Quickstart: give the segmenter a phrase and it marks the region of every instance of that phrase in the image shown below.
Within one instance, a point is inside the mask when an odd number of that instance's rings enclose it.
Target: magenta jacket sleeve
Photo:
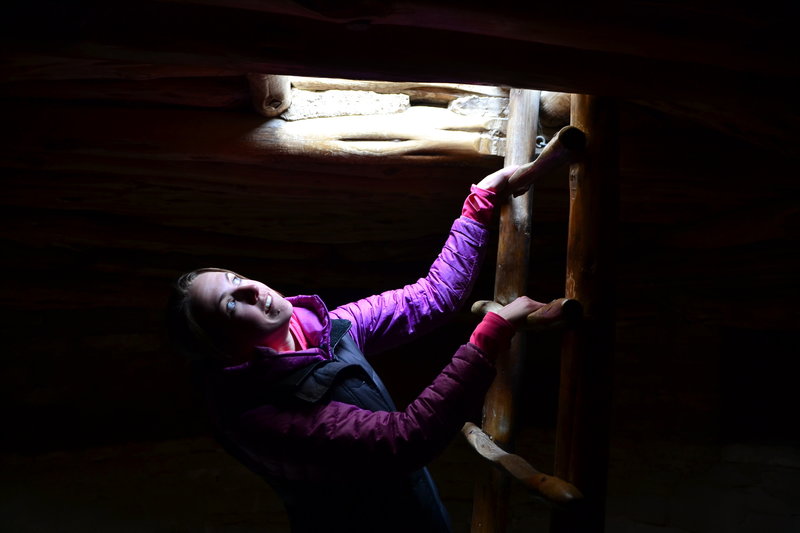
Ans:
[[[351,478],[377,476],[412,471],[424,465],[440,453],[467,419],[478,413],[484,396],[495,374],[490,358],[475,345],[466,344],[460,347],[450,362],[434,381],[405,410],[398,412],[374,412],[340,402],[333,402],[289,410],[267,405],[243,413],[232,429],[237,433],[234,437],[269,474],[291,480],[323,480],[345,475]]]
[[[480,219],[487,220],[487,209],[490,216],[493,203],[484,199],[479,208],[471,208],[452,224],[450,233],[442,250],[425,277],[400,289],[388,291],[339,307],[331,312],[332,317],[348,319],[353,325],[350,333],[366,356],[395,346],[440,325],[451,313],[461,307],[470,293],[477,277],[488,238],[488,227],[470,217],[477,211]],[[474,192],[467,201],[474,197]]]

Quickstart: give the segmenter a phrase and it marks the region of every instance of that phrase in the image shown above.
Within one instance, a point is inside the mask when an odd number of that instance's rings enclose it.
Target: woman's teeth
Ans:
[[[264,305],[264,312],[267,313],[270,311],[273,299],[271,294],[268,294]]]

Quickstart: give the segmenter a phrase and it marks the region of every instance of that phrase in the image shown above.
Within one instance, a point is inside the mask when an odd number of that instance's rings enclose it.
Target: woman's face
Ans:
[[[193,312],[202,326],[213,330],[232,342],[235,351],[249,351],[255,346],[274,346],[284,342],[288,334],[289,320],[292,315],[293,307],[283,296],[258,281],[242,278],[233,272],[204,272],[194,280],[189,288],[189,296]]]

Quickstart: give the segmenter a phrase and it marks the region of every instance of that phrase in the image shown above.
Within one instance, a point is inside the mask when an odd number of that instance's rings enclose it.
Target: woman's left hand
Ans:
[[[497,193],[501,194],[506,192],[508,180],[511,176],[519,167],[519,165],[510,165],[488,175],[475,185],[479,188],[492,190]]]
[[[526,296],[520,296],[513,301],[494,312],[508,321],[518,328],[522,327],[526,322],[528,315],[538,310],[546,305],[546,304],[533,300]]]

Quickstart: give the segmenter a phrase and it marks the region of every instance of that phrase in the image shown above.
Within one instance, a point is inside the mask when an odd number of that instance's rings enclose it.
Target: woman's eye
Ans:
[[[236,276],[235,275],[232,279],[232,283],[235,285],[240,285],[242,280],[241,279],[240,277]]]
[[[235,310],[236,306],[236,301],[234,300],[229,300],[226,304],[226,312],[231,313]]]

